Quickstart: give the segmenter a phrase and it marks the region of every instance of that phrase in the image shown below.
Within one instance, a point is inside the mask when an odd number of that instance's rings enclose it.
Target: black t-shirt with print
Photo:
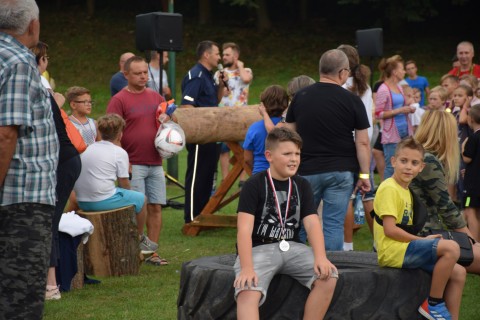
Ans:
[[[242,188],[237,212],[243,212],[251,214],[255,216],[254,226],[252,234],[252,245],[253,247],[263,244],[262,239],[266,239],[270,240],[275,239],[279,240],[282,238],[281,225],[277,212],[275,200],[266,171],[262,171],[254,175],[246,182]],[[301,220],[308,215],[318,213],[314,203],[313,194],[310,185],[307,180],[297,175],[292,178],[292,187],[290,199],[290,206],[287,218],[286,225],[285,239],[300,242],[298,234]],[[273,181],[278,199],[280,204],[282,219],[284,219],[289,185],[288,180],[282,181],[273,179]]]
[[[479,168],[480,164],[480,131],[476,131],[474,134],[470,135],[466,144],[465,143],[464,155],[472,159],[470,163],[466,165],[465,177],[464,178],[465,191],[468,196],[480,196],[480,172]]]

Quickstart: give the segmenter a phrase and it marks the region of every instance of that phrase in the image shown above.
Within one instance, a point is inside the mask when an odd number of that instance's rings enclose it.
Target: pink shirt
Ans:
[[[119,115],[126,121],[126,125],[121,142],[123,148],[127,151],[131,164],[140,165],[162,165],[162,160],[154,145],[154,140],[157,132],[156,121],[156,111],[159,104],[164,101],[163,97],[158,93],[148,88],[146,88],[142,93],[133,93],[123,89],[110,99],[107,109],[107,113],[115,113]]]
[[[375,104],[375,114],[378,119],[383,119],[383,113],[387,111],[391,111],[393,108],[392,96],[390,90],[384,82],[379,88],[377,92]],[[393,143],[397,143],[401,140],[395,121],[394,117],[383,120],[382,136],[381,143],[384,144]],[[413,136],[413,128],[409,119],[408,115],[404,115],[407,117],[408,134]],[[403,90],[401,86],[398,86],[400,92],[403,96]]]

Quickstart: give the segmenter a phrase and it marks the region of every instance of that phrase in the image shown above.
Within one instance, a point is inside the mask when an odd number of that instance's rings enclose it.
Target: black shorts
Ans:
[[[377,140],[376,140],[374,145],[373,148],[375,149],[383,152],[383,146],[381,142],[381,139],[382,135],[380,131],[378,134]]]

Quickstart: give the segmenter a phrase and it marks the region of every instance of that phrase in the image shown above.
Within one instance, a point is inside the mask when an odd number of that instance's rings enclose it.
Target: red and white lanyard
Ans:
[[[288,187],[287,201],[285,213],[284,218],[282,218],[281,210],[279,201],[277,196],[276,191],[270,171],[270,169],[267,170],[267,174],[272,190],[273,188],[273,195],[274,197],[277,214],[278,215],[281,226],[281,230],[282,240],[286,239],[285,238],[286,227],[285,227],[290,207],[290,201],[292,186],[292,182],[290,177],[288,178],[289,188]]]

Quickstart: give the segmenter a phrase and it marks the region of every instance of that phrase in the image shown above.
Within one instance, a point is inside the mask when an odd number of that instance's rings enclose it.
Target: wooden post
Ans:
[[[84,260],[86,273],[98,276],[109,276],[132,275],[138,274],[140,262],[140,255],[139,242],[137,228],[135,221],[135,212],[133,206],[129,206],[109,211],[89,212],[78,211],[77,213],[84,218],[88,219],[94,225],[94,231],[89,240],[85,246]]]

